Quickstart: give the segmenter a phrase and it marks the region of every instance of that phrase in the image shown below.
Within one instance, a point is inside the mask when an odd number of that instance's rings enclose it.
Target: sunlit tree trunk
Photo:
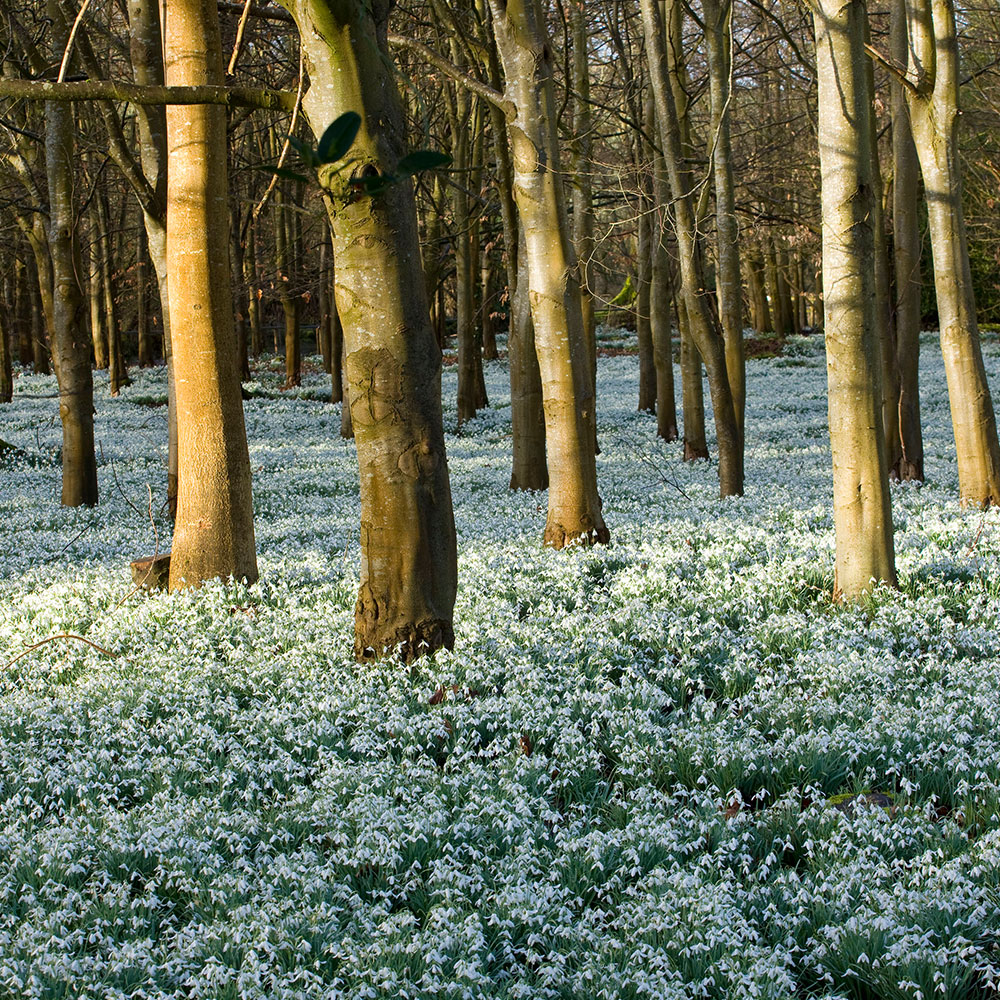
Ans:
[[[167,263],[177,411],[179,491],[169,575],[170,590],[196,585],[215,577],[256,580],[257,574],[249,460],[235,343],[229,262],[226,112],[222,106],[172,106],[167,109],[168,178],[167,185]],[[167,85],[190,86],[222,83],[223,75],[218,19],[215,0],[170,0],[164,29]]]
[[[510,375],[512,438],[512,472],[509,487],[515,490],[541,490],[549,487],[545,442],[545,420],[540,369],[534,339],[534,330],[528,296],[527,251],[514,197],[513,165],[504,112],[493,103],[490,110],[495,159],[497,164],[497,189],[505,241],[509,315],[508,340],[508,366]],[[488,51],[488,67],[491,83],[498,91],[502,85],[499,56],[491,33]],[[491,12],[485,0],[477,0],[483,19],[490,23]]]
[[[960,493],[964,503],[990,504],[1000,502],[1000,448],[994,411],[981,351],[962,203],[962,180],[957,139],[959,54],[952,0],[907,0],[909,57],[907,97],[913,138],[919,157],[927,203],[941,339],[957,454]]]
[[[550,478],[545,544],[558,548],[570,543],[607,542],[609,534],[603,520],[597,486],[595,452],[596,427],[594,395],[588,360],[576,255],[569,228],[560,164],[554,80],[543,12],[539,0],[490,0],[496,41],[506,78],[505,101],[509,134],[513,145],[514,193],[524,233],[530,302],[544,398],[546,443]]]
[[[853,600],[880,582],[895,583],[892,517],[883,430],[880,352],[874,264],[874,217],[870,118],[873,112],[865,45],[867,17],[864,0],[813,0],[819,91],[819,140],[822,184],[823,254],[830,432],[832,445],[836,558],[835,594]]]
[[[898,408],[901,452],[894,473],[897,479],[923,481],[924,464],[919,391],[919,365],[921,314],[921,238],[918,209],[919,201],[919,163],[909,123],[909,114],[902,83],[890,77],[892,120],[893,161],[893,236],[895,275],[895,315],[897,364],[900,378]],[[891,14],[891,55],[898,65],[906,65],[908,54],[905,0],[893,0]]]
[[[350,153],[352,171],[320,170],[334,232],[337,307],[343,323],[349,400],[361,477],[361,582],[355,620],[355,654],[363,660],[397,650],[406,661],[453,643],[453,612],[457,583],[457,552],[440,401],[441,355],[431,325],[419,249],[416,210],[411,183],[399,181],[373,197],[356,197],[348,185],[349,177],[374,177],[391,173],[406,150],[405,122],[387,51],[387,26],[392,0],[370,0],[364,7],[353,0],[282,0],[299,27],[310,84],[303,105],[314,132],[320,133],[340,115],[350,110],[362,115],[361,129]]]
[[[570,4],[570,20],[572,36],[572,72],[574,97],[572,150],[573,154],[574,180],[572,189],[574,241],[580,269],[581,298],[587,353],[596,398],[596,315],[594,307],[592,258],[595,250],[595,220],[593,202],[593,117],[590,95],[591,68],[589,54],[589,28],[584,3]]]
[[[98,504],[98,489],[93,418],[93,386],[88,339],[86,334],[84,300],[79,280],[80,262],[76,239],[76,217],[73,193],[73,178],[75,169],[73,112],[70,104],[47,102],[45,106],[45,149],[49,202],[48,244],[51,255],[53,298],[52,348],[59,391],[59,408],[63,434],[62,455],[62,505],[71,507]],[[69,34],[57,0],[48,0],[48,14],[52,24],[52,53],[60,57]]]

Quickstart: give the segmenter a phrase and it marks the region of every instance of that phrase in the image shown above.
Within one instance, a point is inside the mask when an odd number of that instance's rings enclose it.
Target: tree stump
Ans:
[[[167,590],[170,562],[170,553],[166,553],[155,556],[139,558],[131,563],[131,572],[134,583],[139,587],[150,591]]]

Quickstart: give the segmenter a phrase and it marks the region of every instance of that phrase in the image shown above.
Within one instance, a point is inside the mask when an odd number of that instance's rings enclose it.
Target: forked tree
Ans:
[[[958,127],[959,56],[953,0],[906,0],[909,60],[904,85],[909,111],[909,120],[920,163],[926,195],[940,330],[958,464],[960,494],[963,502],[987,505],[1000,502],[1000,449],[995,416],[981,350],[962,201],[961,165],[957,139]]]

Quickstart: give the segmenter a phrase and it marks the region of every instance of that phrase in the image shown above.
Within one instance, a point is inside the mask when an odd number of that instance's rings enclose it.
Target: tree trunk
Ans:
[[[896,478],[906,481],[921,481],[925,478],[919,391],[919,364],[921,316],[921,238],[918,208],[919,190],[919,163],[910,128],[906,99],[902,84],[890,77],[893,145],[893,243],[894,247],[896,355],[899,374],[899,395],[898,402],[900,450],[896,467],[889,470]],[[905,0],[893,0],[891,14],[891,38],[892,58],[900,65],[906,65],[908,51]]]
[[[556,127],[557,117],[550,45],[545,33],[545,21],[539,0],[490,0],[497,46],[505,71],[507,83],[505,104],[513,149],[514,193],[524,233],[530,302],[542,385],[550,483],[545,543],[557,549],[572,543],[606,542],[610,536],[603,520],[597,486],[595,451],[596,431],[595,400],[588,362],[577,262],[567,219]]]
[[[756,333],[762,335],[773,330],[772,322],[765,288],[763,263],[758,250],[754,250],[748,257],[748,265],[747,270],[749,294],[750,295],[753,327]]]
[[[244,254],[242,238],[242,222],[239,209],[235,204],[230,207],[230,249],[232,265],[232,277],[235,293],[233,297],[235,306],[234,325],[235,329],[237,360],[241,381],[249,381],[251,377],[248,354],[248,340],[247,317],[243,305],[247,300],[243,287],[244,273]]]
[[[510,325],[508,337],[508,360],[510,372],[513,451],[512,472],[510,488],[516,490],[542,490],[548,488],[549,480],[546,456],[546,427],[541,376],[535,344],[534,329],[528,297],[529,278],[527,273],[526,252],[522,234],[518,256],[520,271],[510,305]]]
[[[513,166],[504,113],[496,105],[490,104],[491,125],[497,169],[497,188],[505,241],[509,315],[508,338],[508,362],[511,396],[512,444],[512,472],[509,487],[515,490],[542,490],[549,487],[545,445],[545,420],[540,369],[534,341],[534,331],[528,294],[527,251],[514,197]],[[501,85],[499,56],[491,33],[487,56],[491,84],[498,90]],[[484,0],[478,0],[484,20],[490,20],[491,12]]]
[[[324,372],[332,374],[330,351],[331,319],[330,302],[332,286],[329,271],[329,255],[330,251],[328,231],[324,226],[319,258],[318,304],[317,347],[321,357]]]
[[[478,390],[476,361],[477,355],[475,325],[474,266],[471,203],[469,188],[472,164],[472,137],[470,133],[470,118],[473,113],[470,94],[463,88],[458,87],[452,107],[452,120],[454,168],[459,179],[453,190],[455,237],[455,262],[456,322],[458,365],[457,420],[459,426],[476,415]],[[453,40],[453,53],[458,51],[457,40]]]
[[[431,325],[419,250],[416,210],[411,183],[401,180],[373,197],[357,197],[349,186],[349,177],[377,177],[393,171],[406,146],[405,122],[387,50],[387,24],[392,2],[374,0],[363,7],[352,0],[282,0],[299,27],[310,83],[302,104],[316,134],[349,109],[362,115],[361,129],[349,154],[354,170],[335,173],[332,168],[321,169],[320,182],[327,194],[334,235],[337,307],[343,322],[350,405],[361,479],[361,583],[355,618],[355,654],[363,660],[397,650],[405,661],[453,644],[453,610],[457,585],[457,552],[440,401],[441,356]]]
[[[49,347],[46,342],[46,336],[45,325],[40,296],[31,295],[31,340],[33,352],[33,366],[35,374],[50,375],[49,352]]]
[[[696,232],[694,207],[684,174],[681,129],[676,102],[668,78],[665,45],[665,31],[658,0],[641,0],[644,34],[650,57],[651,76],[665,158],[673,200],[680,264],[680,298],[683,302],[691,337],[706,366],[713,405],[719,454],[720,492],[722,496],[743,495],[743,445],[726,366],[724,340],[703,291],[706,286]]]
[[[572,37],[572,68],[574,99],[573,122],[574,137],[572,141],[574,181],[572,190],[573,206],[573,237],[579,264],[582,308],[587,355],[596,400],[596,313],[594,308],[592,259],[595,249],[595,218],[593,204],[593,115],[590,100],[590,69],[588,26],[583,4],[573,4],[569,6]]]
[[[678,311],[682,318],[680,324],[680,341],[681,345],[680,358],[682,377],[682,397],[684,436],[684,461],[692,461],[710,458],[706,437],[702,374],[702,362],[696,346],[688,330],[688,321],[683,300],[678,300]]]
[[[17,261],[15,265],[15,297],[14,308],[15,322],[14,339],[17,343],[18,359],[22,366],[29,366],[33,360],[33,352],[31,346],[31,320],[33,313],[32,304],[37,293],[32,286],[32,272],[29,262]]]
[[[830,432],[833,457],[834,513],[836,537],[835,596],[856,599],[880,581],[895,585],[892,518],[883,428],[879,335],[874,260],[874,220],[871,136],[872,97],[864,45],[867,36],[865,0],[813,0],[819,91],[819,139],[822,185],[823,248]]]
[[[112,269],[112,247],[110,235],[110,223],[106,192],[100,189],[95,196],[99,223],[103,238],[100,243],[100,255],[101,283],[103,298],[103,307],[107,337],[110,392],[111,396],[118,396],[122,385],[128,384],[128,378],[123,355]]]
[[[952,0],[907,0],[910,62],[909,75],[917,91],[906,89],[911,127],[920,162],[927,202],[941,338],[958,463],[960,495],[964,503],[989,504],[1000,502],[1000,445],[990,391],[982,357],[962,204],[962,181],[957,138],[959,57]]]
[[[90,214],[91,226],[91,236],[89,250],[89,277],[88,294],[91,337],[95,367],[100,370],[107,370],[109,366],[109,348],[106,325],[106,316],[103,277],[101,244],[105,236],[95,205]]]
[[[786,318],[787,312],[783,301],[779,284],[779,274],[773,238],[768,237],[765,242],[765,268],[767,296],[769,300],[773,332],[780,338],[784,338],[787,334]]]
[[[138,360],[140,367],[151,367],[154,363],[154,354],[153,341],[150,330],[150,315],[147,273],[148,265],[148,243],[144,225],[140,226],[136,256],[137,320],[137,340]]]
[[[84,300],[79,282],[80,266],[75,237],[75,215],[73,194],[74,158],[74,127],[72,107],[67,103],[47,102],[45,106],[45,146],[49,201],[49,227],[48,238],[53,279],[53,302],[52,347],[59,392],[59,406],[63,435],[62,460],[62,504],[66,506],[97,505],[98,489],[93,417],[93,383],[84,320]],[[68,29],[62,17],[58,0],[48,0],[48,14],[52,24],[52,54],[60,59],[68,37]]]
[[[480,282],[481,294],[481,304],[482,356],[484,360],[494,361],[499,359],[499,354],[496,337],[496,323],[494,315],[497,307],[496,282],[493,264],[488,246],[484,247],[481,252]]]
[[[293,272],[294,228],[287,206],[287,200],[280,188],[275,191],[274,206],[277,267],[277,282],[284,320],[284,346],[286,379],[283,388],[287,389],[301,385],[300,303],[300,299],[294,292],[295,276]]]
[[[163,106],[140,106],[136,110],[142,172],[153,196],[143,204],[143,209],[149,256],[157,281],[161,311],[163,338],[163,352],[168,384],[167,429],[168,444],[167,503],[171,517],[176,514],[178,489],[178,449],[177,410],[171,326],[166,236],[167,162],[166,114]],[[164,83],[163,42],[159,5],[145,0],[128,0],[129,49],[135,83],[154,86]]]
[[[260,308],[260,289],[257,277],[258,273],[256,251],[256,229],[257,221],[255,217],[251,222],[248,229],[248,243],[245,258],[245,279],[247,283],[248,301],[248,313],[250,329],[250,351],[254,358],[258,358],[263,349],[263,341]]]
[[[228,193],[225,107],[197,106],[169,106],[166,114],[168,153],[167,269],[170,273],[169,302],[174,358],[177,414],[179,491],[169,578],[170,590],[197,585],[214,577],[257,580],[249,459],[234,335],[228,239]],[[221,85],[223,77],[218,17],[214,0],[171,0],[165,25],[166,81],[169,86]]]
[[[720,320],[725,347],[726,366],[740,435],[744,433],[745,401],[745,362],[743,336],[743,302],[730,129],[732,58],[731,32],[732,0],[703,0],[714,144],[712,162],[716,204],[717,282]]]
[[[0,403],[11,403],[13,395],[12,348],[10,336],[9,314],[0,317]]]
[[[651,293],[651,322],[657,390],[656,407],[658,436],[668,442],[677,440],[678,436],[674,382],[670,304],[672,296],[672,281],[669,257],[662,225],[658,219],[654,231],[656,248],[654,254]],[[662,213],[669,201],[669,187],[661,157],[657,156],[657,202]]]
[[[655,410],[656,398],[656,373],[651,324],[651,287],[656,243],[654,239],[653,204],[648,192],[648,179],[642,175],[649,151],[644,148],[646,144],[640,140],[635,145],[640,152],[637,156],[640,187],[638,230],[636,317],[636,328],[638,345],[639,379],[638,411],[651,413]],[[656,119],[650,115],[647,119],[647,130],[653,129]]]

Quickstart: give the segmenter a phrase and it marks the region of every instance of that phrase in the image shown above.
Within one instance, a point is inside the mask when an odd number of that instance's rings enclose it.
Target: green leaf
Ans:
[[[414,151],[404,156],[397,165],[397,170],[403,175],[411,175],[428,170],[438,169],[452,164],[452,157],[439,151],[423,149]]]
[[[294,136],[289,136],[289,143],[296,151],[306,165],[314,168],[320,165],[320,161],[315,151],[309,144]]]
[[[320,140],[317,151],[319,162],[323,164],[333,163],[343,158],[354,143],[361,125],[361,116],[355,112],[346,112],[337,118],[325,131]]]
[[[298,172],[268,164],[263,164],[259,165],[254,165],[254,169],[261,170],[275,175],[281,178],[288,180],[306,183],[310,183],[310,178]]]

